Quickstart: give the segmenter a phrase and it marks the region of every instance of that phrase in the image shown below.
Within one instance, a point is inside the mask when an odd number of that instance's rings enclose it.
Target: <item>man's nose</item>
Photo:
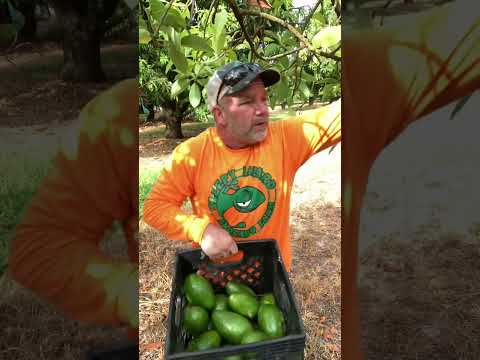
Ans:
[[[262,101],[263,102],[258,102],[256,105],[256,114],[257,116],[264,115],[267,113],[268,113],[268,107],[267,103]]]

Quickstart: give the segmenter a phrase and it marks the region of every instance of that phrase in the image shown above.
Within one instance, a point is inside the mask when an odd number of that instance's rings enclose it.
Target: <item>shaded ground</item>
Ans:
[[[378,157],[370,175],[360,229],[360,277],[359,282],[363,343],[368,359],[477,359],[480,352],[480,308],[478,300],[480,295],[480,264],[479,260],[480,230],[479,192],[480,174],[478,163],[480,152],[478,140],[478,107],[480,95],[477,91],[452,121],[450,116],[455,104],[449,105],[412,125]],[[452,133],[461,134],[461,138],[453,137]]]
[[[10,59],[14,64],[0,57],[0,76],[3,85],[0,89],[0,133],[2,137],[0,163],[3,174],[9,174],[0,184],[0,190],[4,191],[6,181],[9,193],[2,193],[2,212],[7,200],[15,207],[7,222],[0,224],[0,242],[4,245],[14,227],[22,209],[28,201],[36,185],[29,177],[29,166],[34,164],[37,172],[43,176],[45,170],[42,166],[48,167],[52,156],[57,149],[60,138],[83,106],[98,93],[124,77],[136,77],[137,65],[136,46],[120,42],[107,44],[102,50],[104,69],[109,78],[108,82],[100,84],[67,84],[57,79],[62,56],[57,44],[44,42],[10,55]],[[18,285],[6,273],[0,275],[0,359],[49,359],[82,359],[90,348],[105,347],[127,340],[123,330],[113,330],[107,327],[84,325],[66,318],[36,296]],[[118,232],[113,231],[104,239],[103,248],[107,254],[123,255],[125,242]],[[1,262],[5,253],[0,251]],[[1,215],[1,221],[7,219]],[[16,196],[16,191],[23,196]]]
[[[328,359],[341,359],[340,336],[340,156],[341,150],[339,145],[330,155],[326,152],[313,156],[297,173],[292,198],[292,208],[290,220],[293,251],[293,264],[290,276],[307,334],[307,340],[305,354],[307,360]],[[168,240],[141,221],[140,228],[140,338],[142,360],[163,358],[171,281],[175,251],[180,248],[188,248],[190,244]],[[178,142],[148,135],[161,133],[161,127],[151,128],[141,130],[140,169],[158,168]],[[193,124],[187,124],[185,133],[193,135],[200,130]]]
[[[53,125],[63,123],[74,118],[81,107],[99,92],[108,88],[121,79],[136,76],[137,51],[136,46],[128,44],[113,44],[105,46],[102,50],[104,69],[109,79],[106,83],[71,84],[58,80],[58,74],[62,61],[63,54],[56,46],[52,45],[38,53],[30,53],[14,55],[10,58],[16,65],[9,62],[4,58],[0,60],[0,73],[2,77],[2,86],[0,90],[0,126],[19,126],[45,124]],[[123,60],[118,64],[119,58]]]

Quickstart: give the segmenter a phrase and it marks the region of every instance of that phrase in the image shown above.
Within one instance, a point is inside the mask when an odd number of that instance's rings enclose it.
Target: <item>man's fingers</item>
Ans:
[[[231,246],[229,250],[230,255],[236,254],[238,252],[238,248],[236,242],[234,242]]]

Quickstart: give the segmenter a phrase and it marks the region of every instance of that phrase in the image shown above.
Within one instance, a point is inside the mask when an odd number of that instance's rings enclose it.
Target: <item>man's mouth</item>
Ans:
[[[268,120],[263,120],[265,121],[260,121],[254,124],[256,125],[253,126],[258,127],[264,127],[268,125]]]

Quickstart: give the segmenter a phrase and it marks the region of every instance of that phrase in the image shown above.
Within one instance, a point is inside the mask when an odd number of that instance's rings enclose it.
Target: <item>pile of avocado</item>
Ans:
[[[248,344],[281,337],[285,335],[285,322],[283,314],[277,305],[272,292],[258,297],[253,290],[248,286],[231,281],[225,287],[226,293],[215,293],[211,284],[207,279],[194,273],[186,277],[183,288],[188,304],[184,310],[183,323],[184,328],[192,337],[187,346],[187,351],[199,351],[216,348],[226,345]],[[230,360],[241,359],[241,356],[231,356],[224,358]]]

